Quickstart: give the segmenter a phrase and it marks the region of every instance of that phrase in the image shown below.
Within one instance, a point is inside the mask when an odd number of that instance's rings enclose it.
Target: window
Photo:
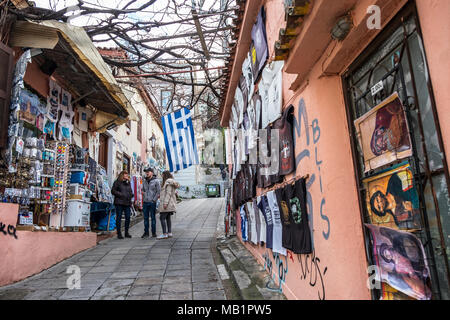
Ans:
[[[108,170],[108,166],[107,168],[108,162],[108,136],[104,134],[100,134],[99,140],[99,150],[98,163],[106,170]]]
[[[425,249],[427,263],[431,273],[431,288],[433,299],[450,299],[448,248],[450,244],[450,203],[448,199],[449,176],[437,114],[418,20],[414,5],[405,7],[375,41],[349,69],[343,79],[346,96],[348,120],[352,133],[352,147],[360,192],[359,196],[363,222],[374,224],[375,216],[368,200],[375,195],[367,182],[395,170],[406,162],[410,167],[411,175],[401,182],[411,183],[409,188],[404,188],[400,192],[414,188],[417,190],[417,203],[412,203],[412,209],[405,209],[409,215],[417,211],[419,227],[407,230],[416,235],[421,241]],[[367,170],[367,156],[360,141],[362,134],[354,121],[364,116],[396,92],[399,96],[406,120],[411,154],[395,161]],[[393,150],[392,138],[385,138],[396,129],[380,124],[380,130],[385,130],[382,139],[378,140],[377,131],[378,126],[376,121],[373,131],[371,148],[387,145],[388,150]],[[369,233],[365,232],[369,265],[376,264],[372,255],[372,243]],[[373,298],[378,299],[382,293],[373,289]],[[396,210],[400,211],[396,204],[392,215],[395,219]],[[394,220],[399,229],[405,229],[399,222]],[[384,121],[377,113],[377,120]],[[390,187],[384,192],[388,195]],[[402,201],[395,201],[398,205]]]
[[[137,140],[140,142],[142,142],[142,117],[140,113],[138,111],[137,116],[138,116],[137,129]]]

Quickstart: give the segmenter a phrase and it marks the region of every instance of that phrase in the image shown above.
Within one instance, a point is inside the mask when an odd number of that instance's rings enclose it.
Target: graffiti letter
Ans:
[[[314,119],[312,123],[313,140],[314,144],[317,144],[320,139],[320,135],[321,133],[318,121],[317,119]]]
[[[297,133],[296,137],[295,134],[294,137],[294,145],[296,145],[296,138],[300,138],[301,136],[301,124],[302,116],[304,121],[303,122],[305,129],[307,142],[307,146],[309,146],[310,142],[310,134],[308,124],[308,117],[306,109],[306,106],[303,98],[302,98],[299,103],[298,115],[298,119],[294,119],[294,128]]]
[[[367,19],[367,26],[369,30],[377,29],[380,30],[381,28],[381,10],[379,6],[376,5],[372,5],[368,7],[367,12],[367,13],[372,15]]]
[[[0,222],[0,232],[1,232],[5,235],[7,235],[7,232],[5,230],[6,225]]]
[[[75,265],[72,265],[67,268],[66,274],[73,274],[67,279],[66,284],[68,289],[71,290],[77,289],[81,289],[81,271],[79,266]]]
[[[323,213],[323,207],[325,204],[325,199],[323,198],[321,203],[320,214],[321,218],[327,222],[328,226],[327,230],[329,230],[325,233],[326,232],[322,232],[325,239],[326,240],[328,240],[330,233],[330,223],[329,218],[325,215]]]
[[[16,231],[17,231],[15,227],[11,225],[9,225],[8,228],[8,234],[14,236],[15,239],[17,239]]]

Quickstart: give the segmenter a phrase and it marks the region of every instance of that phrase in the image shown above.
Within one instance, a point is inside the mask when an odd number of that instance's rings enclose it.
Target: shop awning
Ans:
[[[136,112],[120,87],[106,64],[84,29],[64,23],[53,21],[32,22],[28,21],[17,21],[11,33],[10,46],[26,48],[38,48],[43,50],[42,56],[46,60],[53,61],[57,66],[56,73],[73,87],[67,89],[77,93],[78,98],[83,98],[86,102],[102,112],[102,122],[107,126],[113,123],[119,125],[124,123],[128,120],[137,121],[137,116]],[[96,127],[102,131],[107,128]]]

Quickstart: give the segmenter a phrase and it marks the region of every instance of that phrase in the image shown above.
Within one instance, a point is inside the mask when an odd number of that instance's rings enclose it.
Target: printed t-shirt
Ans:
[[[312,252],[312,245],[311,232],[308,219],[306,200],[306,184],[305,179],[300,179],[293,185],[286,186],[284,198],[289,207],[290,217],[290,229],[292,240],[292,251],[297,254],[308,254]]]
[[[272,213],[273,225],[273,246],[272,251],[286,256],[287,253],[285,248],[282,245],[282,231],[283,231],[280,213],[275,193],[274,191],[269,191],[267,194],[268,203]]]
[[[258,237],[256,227],[256,222],[255,211],[253,205],[253,201],[247,203],[248,220],[249,238],[250,242],[251,242],[256,245],[258,244]]]
[[[257,205],[257,201],[255,198],[253,201],[254,219],[255,223],[256,239],[256,244],[259,245],[261,241],[261,217],[259,213],[259,209]]]
[[[241,225],[241,232],[242,240],[245,242],[249,241],[248,240],[248,222],[245,210],[245,205],[243,205],[240,207]]]
[[[267,196],[263,195],[259,204],[258,205],[259,208],[263,214],[266,224],[266,248],[271,249],[273,248],[273,224],[272,215],[267,198]]]
[[[257,206],[258,212],[260,219],[260,230],[259,239],[261,244],[266,243],[266,229],[267,227],[265,218],[261,208],[262,207],[261,198],[262,197],[258,196],[256,202],[257,200]]]

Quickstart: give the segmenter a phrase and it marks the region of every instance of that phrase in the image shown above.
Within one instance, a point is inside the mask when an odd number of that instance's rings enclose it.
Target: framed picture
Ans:
[[[397,93],[394,94],[354,122],[359,142],[364,159],[365,173],[395,161],[412,156],[411,140],[405,113],[401,102]]]
[[[392,169],[381,173],[373,177],[363,180],[366,190],[366,204],[370,219],[371,224],[403,230],[417,230],[421,229],[421,219],[418,193],[414,183],[413,174],[409,163],[405,162]]]
[[[427,258],[422,243],[414,234],[389,228],[366,224],[365,226],[369,229],[372,237],[373,245],[373,252],[377,267],[377,279],[388,286],[383,286],[383,298],[398,299],[404,299],[399,293],[403,293],[409,297],[419,300],[431,300],[430,277],[430,271],[427,262]]]

